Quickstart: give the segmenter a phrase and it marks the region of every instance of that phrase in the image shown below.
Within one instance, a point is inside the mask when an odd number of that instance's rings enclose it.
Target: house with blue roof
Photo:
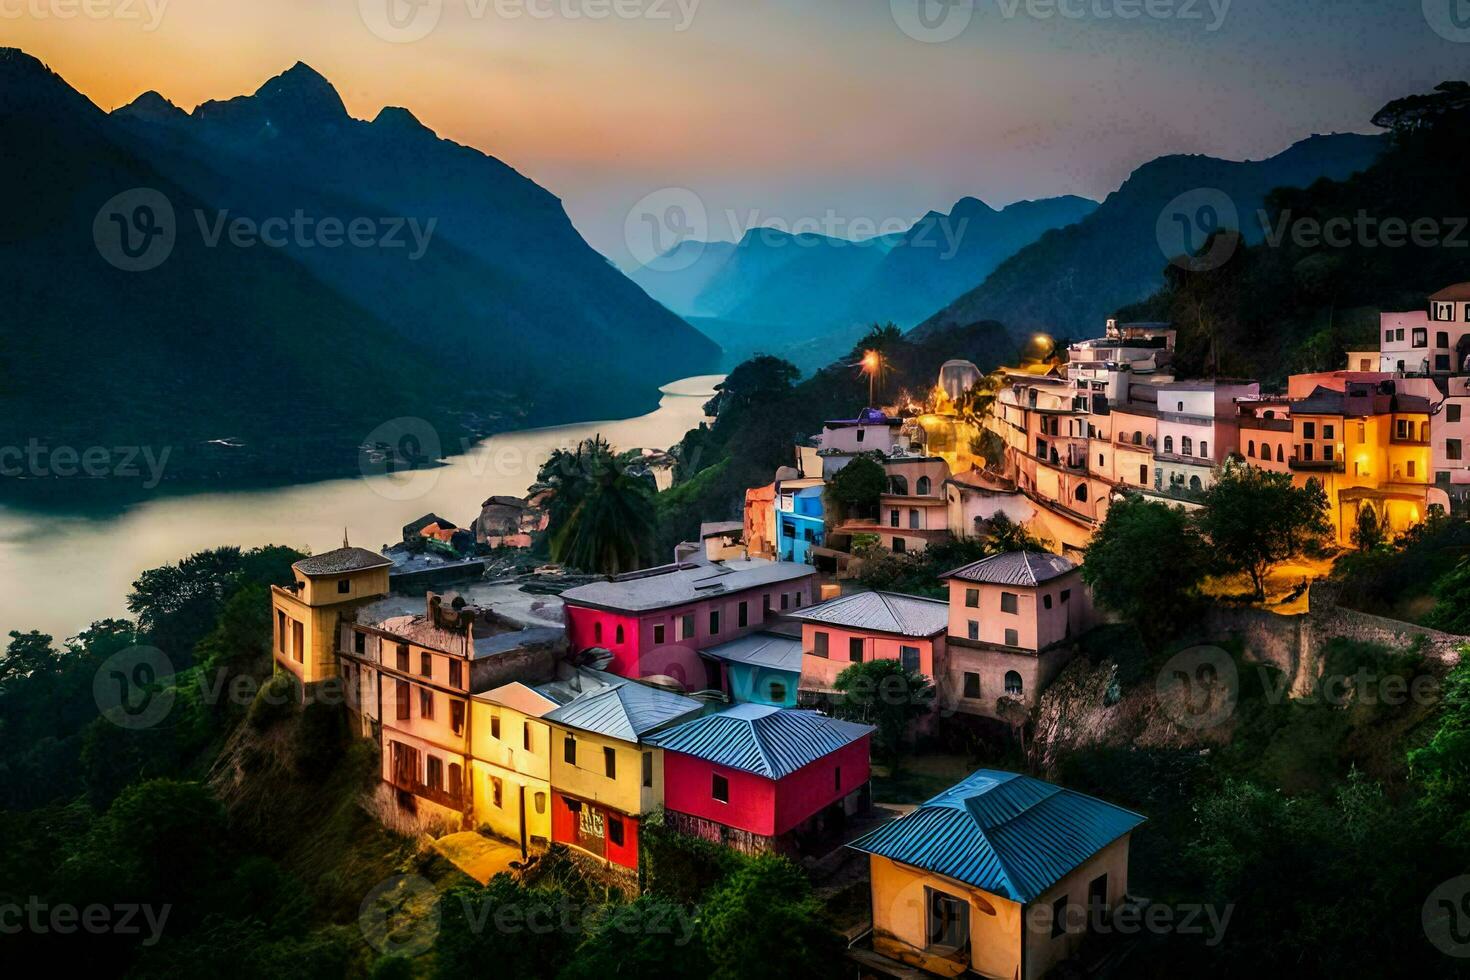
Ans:
[[[795,708],[803,662],[803,647],[801,637],[770,631],[760,631],[702,651],[702,655],[718,663],[722,672],[723,688],[733,701]]]
[[[982,769],[901,818],[866,834],[847,845],[870,856],[873,949],[854,953],[869,969],[902,977],[917,968],[942,976],[977,975],[985,977],[1038,980],[1076,952],[1091,924],[1119,905],[1127,896],[1130,834],[1146,819],[1141,815],[1077,792],[1016,773]]]
[[[852,816],[870,808],[870,743],[874,727],[834,719],[814,711],[741,703],[717,714],[707,715],[663,731],[649,740],[663,751],[665,824],[684,833],[750,853],[777,852],[798,855],[809,845],[838,833]]]

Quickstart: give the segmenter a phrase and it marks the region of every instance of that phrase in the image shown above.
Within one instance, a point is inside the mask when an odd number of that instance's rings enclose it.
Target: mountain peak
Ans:
[[[385,106],[373,120],[372,125],[379,128],[395,133],[427,133],[434,135],[432,131],[427,127],[407,108],[392,106]]]
[[[138,119],[153,122],[172,122],[187,118],[187,113],[155,91],[150,90],[141,94],[131,102],[114,110],[112,114],[116,116]]]
[[[983,201],[973,196],[967,196],[957,201],[951,211],[950,217],[958,217],[971,216],[982,213],[989,214],[998,214],[996,210]]]
[[[303,62],[298,62],[288,70],[264,83],[255,93],[255,98],[275,109],[286,109],[297,115],[318,119],[347,118],[346,108],[335,88],[324,76]]]

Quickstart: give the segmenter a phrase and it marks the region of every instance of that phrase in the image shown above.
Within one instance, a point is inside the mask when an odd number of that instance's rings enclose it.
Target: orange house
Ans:
[[[945,658],[945,635],[948,623],[948,607],[943,601],[893,593],[865,592],[843,596],[799,611],[790,617],[802,624],[803,658],[800,691],[833,692],[836,679],[851,664],[877,660],[899,660],[910,670],[932,679]]]

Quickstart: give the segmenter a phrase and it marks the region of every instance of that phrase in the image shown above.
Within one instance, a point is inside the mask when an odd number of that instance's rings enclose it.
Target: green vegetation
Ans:
[[[1137,625],[1143,636],[1153,645],[1172,635],[1186,622],[1196,607],[1199,588],[1208,555],[1188,516],[1179,508],[1134,497],[1113,503],[1106,520],[1086,551],[1082,574],[1097,603]]]
[[[1241,463],[1227,463],[1203,498],[1204,508],[1196,517],[1197,528],[1209,542],[1215,567],[1226,572],[1243,572],[1249,574],[1257,601],[1265,598],[1265,577],[1272,567],[1304,552],[1309,546],[1320,543],[1332,530],[1327,517],[1327,498],[1320,484],[1312,480],[1302,488],[1294,487],[1290,473],[1275,473]]]
[[[881,454],[859,456],[851,460],[829,480],[824,492],[824,498],[829,516],[829,524],[838,525],[848,517],[876,515],[880,496],[887,491],[887,474],[881,462]]]
[[[876,540],[862,548],[854,541],[854,552],[863,559],[858,579],[861,585],[869,589],[900,592],[934,598],[948,598],[948,587],[940,576],[953,570],[997,554],[1026,550],[1049,551],[1048,544],[1032,535],[1022,526],[1014,523],[1003,515],[998,515],[991,522],[987,538],[961,538],[935,542],[923,551],[897,554],[877,546]]]
[[[932,710],[936,692],[928,677],[908,669],[898,660],[881,659],[856,663],[844,669],[835,680],[834,686],[839,693],[833,705],[833,713],[836,717],[875,726],[874,749],[885,758],[895,760],[906,741],[912,724]]]
[[[1455,632],[1470,632],[1455,628],[1465,607],[1454,599],[1464,579],[1462,566],[1470,552],[1470,522],[1451,518],[1435,508],[1427,520],[1394,540],[1342,555],[1335,562],[1332,579],[1339,592],[1340,605]]]
[[[630,459],[618,456],[601,436],[583,441],[575,450],[556,449],[538,473],[538,481],[556,489],[548,510],[551,559],[579,571],[612,575],[644,568],[653,555],[648,543],[655,524],[655,486],[651,478],[630,472]]]

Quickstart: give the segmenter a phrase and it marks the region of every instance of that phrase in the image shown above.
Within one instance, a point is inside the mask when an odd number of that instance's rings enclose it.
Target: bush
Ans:
[[[740,868],[747,859],[731,849],[681,833],[659,823],[648,821],[640,829],[640,859],[646,889],[651,894],[687,904],[697,904],[712,889]]]
[[[298,771],[307,777],[322,776],[341,758],[346,730],[343,705],[321,701],[312,701],[305,706],[295,734],[295,760]]]
[[[293,675],[283,671],[276,673],[263,685],[252,703],[247,716],[247,721],[254,730],[263,731],[292,715],[301,699],[299,684]]]

